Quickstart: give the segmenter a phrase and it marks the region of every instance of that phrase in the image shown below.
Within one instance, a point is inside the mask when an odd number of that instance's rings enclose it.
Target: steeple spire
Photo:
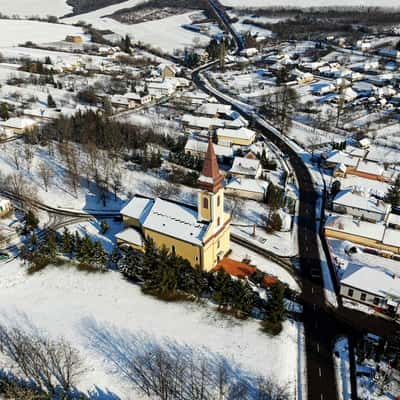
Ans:
[[[198,187],[209,192],[216,193],[222,188],[222,182],[224,178],[220,172],[218,165],[217,159],[215,154],[213,144],[210,137],[209,139],[207,151],[203,166],[202,174],[200,176],[198,180]]]

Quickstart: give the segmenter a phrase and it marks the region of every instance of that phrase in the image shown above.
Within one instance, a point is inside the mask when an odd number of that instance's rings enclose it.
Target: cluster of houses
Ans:
[[[196,91],[188,95],[196,103],[195,111],[191,114],[182,115],[182,127],[189,137],[185,146],[185,153],[199,158],[204,159],[206,154],[208,137],[214,138],[214,151],[221,164],[232,166],[226,172],[226,183],[225,190],[226,194],[259,201],[264,201],[268,186],[268,182],[264,179],[265,175],[260,161],[250,148],[256,140],[256,132],[248,128],[248,121],[239,114],[232,110],[231,106],[217,103],[215,99],[206,96],[196,97]]]
[[[340,284],[340,293],[344,297],[373,308],[379,312],[400,317],[400,240],[400,215],[395,214],[391,205],[384,201],[385,193],[375,188],[381,184],[388,185],[393,182],[398,172],[390,169],[386,170],[378,163],[368,159],[368,148],[350,148],[343,151],[334,150],[324,155],[325,166],[333,171],[333,178],[344,184],[349,180],[355,179],[364,185],[348,185],[337,192],[332,199],[331,207],[333,212],[327,217],[324,228],[324,232],[327,239],[336,239],[349,244],[363,253],[374,254],[379,262],[381,256],[383,266],[389,259],[398,269],[388,269],[380,265],[363,265],[359,263],[351,263],[343,270],[341,263],[334,256],[332,257]]]

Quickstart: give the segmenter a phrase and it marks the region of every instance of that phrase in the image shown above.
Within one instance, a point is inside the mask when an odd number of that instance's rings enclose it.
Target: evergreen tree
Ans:
[[[67,228],[64,228],[64,230],[62,236],[62,252],[65,254],[71,254],[73,251],[73,238]]]
[[[49,108],[56,108],[56,104],[51,94],[49,94],[47,100],[47,104]]]
[[[280,283],[276,283],[270,287],[270,296],[266,306],[266,313],[265,318],[262,323],[263,329],[267,332],[273,335],[277,335],[281,332],[282,328],[282,322],[284,321],[286,313],[284,302],[284,294],[285,290],[283,285]]]
[[[39,220],[35,215],[32,210],[29,210],[26,215],[25,217],[26,225],[28,229],[33,229],[37,228],[38,224],[39,224]]]
[[[100,228],[100,232],[104,235],[109,229],[109,223],[108,225],[107,221],[103,220],[101,223]]]
[[[399,174],[396,179],[392,186],[389,189],[384,200],[390,204],[394,207],[400,207],[400,174]]]
[[[0,118],[4,120],[10,119],[9,118],[9,114],[8,105],[4,102],[0,104]]]
[[[223,309],[230,305],[231,281],[231,277],[221,268],[216,274],[214,278],[213,285],[213,299],[218,305],[218,309]]]
[[[101,268],[105,268],[106,265],[108,260],[108,256],[107,253],[99,241],[97,241],[93,244],[92,251],[92,257],[90,261],[94,263],[97,267]]]

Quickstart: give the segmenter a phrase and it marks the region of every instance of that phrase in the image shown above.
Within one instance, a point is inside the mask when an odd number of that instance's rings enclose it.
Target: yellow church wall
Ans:
[[[160,248],[164,246],[172,252],[172,246],[175,246],[175,253],[180,256],[188,260],[193,267],[197,265],[201,266],[201,251],[200,247],[190,243],[182,241],[178,239],[147,229],[143,229],[144,236],[149,237],[154,240],[156,247],[160,247]]]
[[[222,256],[221,258],[229,252],[230,248],[230,226],[228,223],[220,232],[206,244],[203,249],[203,270],[209,271],[213,269],[218,263],[218,255],[221,254]]]
[[[200,201],[199,205],[200,209],[200,215],[202,220],[211,220],[211,196],[209,193],[205,192],[201,192],[199,195]],[[206,210],[203,206],[204,202],[204,198],[207,198],[208,200],[208,207]]]

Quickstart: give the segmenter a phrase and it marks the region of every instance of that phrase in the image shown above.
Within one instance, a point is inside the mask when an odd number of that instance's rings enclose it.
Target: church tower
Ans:
[[[206,155],[203,166],[202,172],[198,180],[198,187],[203,190],[199,193],[198,200],[198,218],[200,221],[204,221],[212,223],[215,231],[221,228],[225,221],[224,204],[224,190],[222,183],[224,178],[219,169],[217,160],[212,142],[210,137]]]

